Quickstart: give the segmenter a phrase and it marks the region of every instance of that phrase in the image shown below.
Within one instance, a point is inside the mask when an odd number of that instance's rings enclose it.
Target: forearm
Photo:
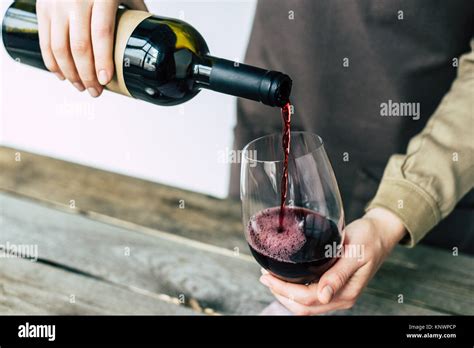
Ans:
[[[431,229],[443,218],[451,212],[456,204],[474,185],[474,116],[473,112],[474,94],[474,51],[461,57],[458,75],[451,88],[421,133],[414,137],[410,142],[405,155],[398,154],[391,157],[387,166],[376,196],[367,207],[367,211],[377,207],[382,207],[392,212],[400,218],[409,233],[409,237],[405,240],[408,245],[413,246]]]
[[[381,232],[383,234],[383,238],[380,239],[382,244],[382,246],[385,251],[386,255],[388,255],[395,245],[399,243],[405,235],[406,235],[407,231],[401,219],[396,215],[387,209],[378,207],[374,207],[365,214],[363,218],[371,220],[376,226],[376,230]]]

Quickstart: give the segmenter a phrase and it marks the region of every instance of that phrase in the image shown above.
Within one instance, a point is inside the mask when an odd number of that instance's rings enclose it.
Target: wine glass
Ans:
[[[241,180],[240,192],[242,204],[242,215],[246,239],[253,255],[261,266],[276,277],[286,281],[303,284],[318,280],[322,274],[335,263],[343,241],[344,215],[340,194],[334,174],[320,137],[309,132],[291,132],[290,151],[288,161],[288,175],[286,201],[282,212],[280,205],[285,185],[281,185],[284,167],[284,154],[281,134],[274,134],[261,137],[247,144],[242,153]]]

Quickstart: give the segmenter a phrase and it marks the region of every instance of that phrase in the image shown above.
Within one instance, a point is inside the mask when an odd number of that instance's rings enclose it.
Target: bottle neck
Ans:
[[[231,95],[261,102],[267,105],[281,107],[288,103],[291,91],[292,81],[288,76],[280,72],[261,69],[256,67],[219,58],[207,55],[193,65],[193,77],[198,88],[204,88]]]

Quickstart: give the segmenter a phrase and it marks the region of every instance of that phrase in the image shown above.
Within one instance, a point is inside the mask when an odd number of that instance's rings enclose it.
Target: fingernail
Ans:
[[[269,272],[263,268],[261,268],[261,273],[264,275],[269,274]]]
[[[55,75],[59,80],[64,81],[65,79],[65,78],[62,74],[58,73],[55,73]]]
[[[260,280],[260,282],[266,286],[269,286],[269,282],[267,278],[265,276],[261,276],[259,280]]]
[[[89,90],[88,91],[91,96],[95,98],[99,96],[99,92],[97,91],[98,90],[92,87],[91,87],[87,89]]]
[[[331,300],[333,296],[334,291],[330,285],[324,287],[320,294],[320,301],[325,304],[329,303]]]
[[[100,70],[98,76],[99,83],[102,85],[106,85],[108,82],[108,75],[106,71],[104,70]]]
[[[85,90],[84,86],[80,83],[79,82],[75,82],[74,84],[73,82],[73,86],[78,90],[81,92]]]

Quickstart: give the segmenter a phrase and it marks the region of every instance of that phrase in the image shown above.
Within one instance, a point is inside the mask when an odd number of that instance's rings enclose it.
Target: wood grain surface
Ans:
[[[117,287],[123,294],[136,292],[148,297],[168,300],[163,302],[172,306],[155,307],[157,311],[170,314],[188,308],[198,313],[257,314],[274,299],[258,281],[259,267],[250,255],[242,231],[239,202],[219,199],[142,180],[3,147],[0,147],[0,198],[1,218],[0,243],[37,244],[41,262],[21,264],[19,276],[13,279],[4,276],[16,267],[11,262],[0,270],[1,281],[10,284],[10,289],[18,288],[23,281],[27,290],[39,266],[44,273],[51,272],[43,286],[62,282],[65,274],[109,287]],[[454,256],[451,252],[422,246],[413,249],[397,248],[370,283],[354,308],[334,314],[474,314],[474,302],[473,298],[474,278],[472,274],[474,259],[464,255]],[[26,295],[20,292],[17,299],[12,295],[2,302],[1,311],[35,312],[34,306],[28,307],[22,301]],[[123,307],[117,306],[117,312],[128,313],[135,308],[137,313],[150,313],[132,301],[123,301]],[[110,304],[98,305],[98,311],[109,310]],[[91,303],[104,300],[91,294]],[[90,313],[92,309],[77,307],[79,312]],[[61,310],[52,305],[41,310]],[[403,303],[399,303],[400,295],[404,296]],[[175,305],[180,298],[182,306]]]

